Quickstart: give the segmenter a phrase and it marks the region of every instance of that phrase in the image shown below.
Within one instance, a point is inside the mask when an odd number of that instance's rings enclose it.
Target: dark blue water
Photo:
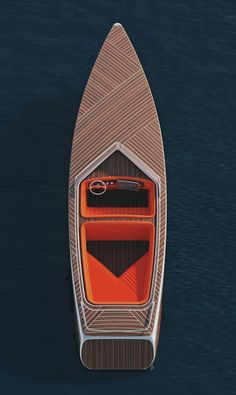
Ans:
[[[233,126],[235,118],[235,12],[234,1],[213,0],[183,1],[66,0],[16,1],[1,2],[0,22],[1,56],[0,105],[1,181],[0,186],[1,206],[0,321],[0,393],[5,395],[121,393],[190,394],[232,394],[235,390],[233,378],[235,363],[233,348],[235,344],[233,308],[233,278],[235,271],[235,130]],[[145,70],[157,104],[164,138],[168,176],[168,240],[161,334],[155,370],[146,372],[90,372],[83,368],[77,356],[74,336],[67,221],[67,183],[72,135],[79,103],[92,66],[106,35],[114,22],[121,22],[129,34]]]

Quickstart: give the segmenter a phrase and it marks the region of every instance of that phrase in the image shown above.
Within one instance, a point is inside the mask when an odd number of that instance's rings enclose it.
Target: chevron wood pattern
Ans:
[[[77,302],[82,331],[84,335],[95,336],[103,333],[108,338],[112,336],[150,336],[155,328],[154,324],[158,318],[158,328],[161,321],[157,309],[161,299],[161,285],[163,278],[166,236],[166,174],[162,137],[158,117],[152,94],[145,75],[136,53],[122,25],[114,24],[101,49],[91,73],[83,95],[75,127],[71,156],[69,183],[69,225],[71,262],[75,296]],[[137,156],[143,162],[159,177],[159,206],[158,219],[145,219],[155,221],[158,237],[158,245],[155,265],[157,269],[153,284],[153,299],[141,306],[99,306],[88,303],[83,292],[83,277],[78,260],[78,244],[79,236],[76,224],[84,221],[75,208],[78,203],[74,189],[76,179],[80,173],[117,141]],[[147,176],[128,159],[122,158],[122,154],[116,151],[108,162],[108,166],[101,164],[90,176],[97,176],[109,173],[114,175]],[[86,348],[84,359],[89,360],[92,367],[92,345]]]

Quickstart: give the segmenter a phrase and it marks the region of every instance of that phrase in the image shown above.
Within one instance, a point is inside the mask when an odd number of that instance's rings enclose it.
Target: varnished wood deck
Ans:
[[[122,339],[112,343],[110,337],[149,336],[154,338],[154,351],[158,340],[158,332],[153,336],[154,331],[158,331],[160,320],[159,306],[160,307],[164,265],[166,234],[166,181],[164,155],[161,133],[157,113],[151,92],[141,65],[129,39],[122,26],[115,24],[111,30],[100,52],[93,68],[83,96],[75,128],[71,157],[69,185],[69,221],[71,260],[75,294],[78,311],[78,318],[81,324],[80,337],[81,343],[86,336],[96,336],[96,343],[84,343],[81,350],[81,357],[87,366],[93,368],[119,369],[146,368],[150,363],[150,343],[143,343],[136,348],[134,339],[122,343]],[[85,219],[76,217],[76,207],[78,194],[74,192],[74,186],[78,177],[84,170],[88,166],[115,143],[119,143],[146,164],[159,178],[159,206],[157,226],[158,240],[158,245],[155,265],[156,273],[153,283],[153,293],[152,300],[141,306],[98,306],[92,305],[85,300],[83,289],[83,276],[80,268],[78,256],[78,242],[79,238],[77,222],[81,223]],[[128,175],[147,177],[145,173],[138,168],[120,152],[116,151],[109,161],[92,172],[89,176],[115,175]],[[113,361],[117,346],[117,354],[123,350],[123,361],[129,356],[129,363],[124,362],[118,365]],[[105,351],[113,355],[104,358],[100,355]],[[104,336],[108,339],[98,340],[99,336]],[[144,363],[136,362],[143,358]]]
[[[144,369],[150,366],[152,362],[154,354],[152,346],[150,342],[146,340],[113,339],[101,340],[87,340],[82,350],[82,359],[86,367],[90,369],[117,370],[124,370]]]

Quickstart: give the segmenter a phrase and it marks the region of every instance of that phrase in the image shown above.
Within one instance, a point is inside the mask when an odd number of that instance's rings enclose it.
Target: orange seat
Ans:
[[[81,237],[82,261],[85,289],[88,301],[94,304],[144,304],[149,298],[153,267],[154,245],[154,236],[155,228],[152,222],[136,221],[92,221],[81,224]],[[149,241],[149,246],[148,251],[128,268],[123,274],[117,277],[97,259],[87,251],[87,241],[100,241],[116,240],[132,240]]]

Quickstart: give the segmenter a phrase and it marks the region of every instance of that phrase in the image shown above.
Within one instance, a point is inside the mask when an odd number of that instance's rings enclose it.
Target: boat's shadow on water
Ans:
[[[40,101],[24,111],[18,113],[5,124],[1,167],[6,171],[2,179],[1,192],[3,201],[1,218],[4,231],[2,235],[2,244],[3,254],[1,284],[1,328],[0,332],[1,362],[6,369],[13,370],[15,374],[30,379],[84,383],[106,380],[126,380],[146,373],[138,372],[89,372],[81,363],[77,353],[73,317],[73,304],[70,271],[67,218],[67,185],[71,142],[77,109],[78,97],[66,98]]]

